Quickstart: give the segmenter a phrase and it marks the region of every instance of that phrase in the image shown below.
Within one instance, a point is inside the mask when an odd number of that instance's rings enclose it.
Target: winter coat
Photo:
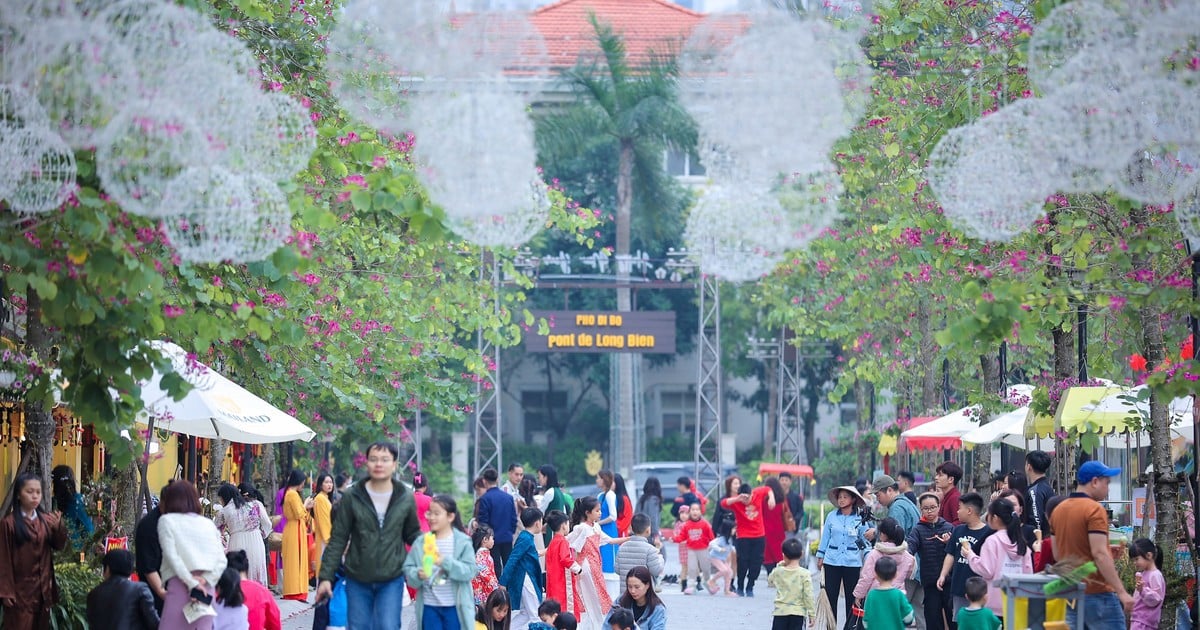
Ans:
[[[1019,555],[1016,544],[1011,540],[1006,529],[995,532],[984,541],[979,554],[969,557],[968,564],[971,570],[988,582],[988,595],[987,606],[999,617],[1003,615],[1001,592],[996,583],[1003,574],[1022,573],[1033,574],[1032,555],[1027,547],[1023,555]]]
[[[884,542],[878,542],[872,551],[867,554],[857,583],[853,590],[853,595],[856,599],[865,600],[867,593],[876,585],[875,564],[880,557],[887,556],[891,558],[896,562],[897,568],[896,576],[893,581],[894,586],[905,593],[904,583],[913,576],[915,568],[915,561],[913,557],[908,551],[906,543],[895,544]]]
[[[928,588],[935,588],[937,580],[940,575],[946,553],[946,543],[939,538],[943,534],[948,535],[952,532],[953,526],[939,516],[936,523],[929,523],[921,520],[908,532],[906,540],[909,550],[916,559],[918,568],[917,579]]]
[[[320,580],[334,582],[334,576],[340,566],[344,566],[346,576],[358,582],[367,583],[389,582],[402,575],[408,553],[404,545],[411,545],[422,535],[412,493],[401,482],[393,480],[393,491],[381,527],[374,504],[365,487],[367,479],[354,484],[344,495],[334,515],[332,531],[320,564]]]

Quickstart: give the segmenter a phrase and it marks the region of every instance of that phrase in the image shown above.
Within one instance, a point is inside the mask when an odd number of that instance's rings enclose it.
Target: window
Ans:
[[[664,434],[671,432],[684,432],[693,431],[695,426],[696,406],[696,397],[694,387],[684,391],[660,391],[660,406],[662,429]]]
[[[673,147],[669,147],[665,152],[664,159],[664,167],[668,175],[675,177],[696,177],[705,175],[705,169],[696,156],[689,153]]]
[[[841,424],[846,425],[850,425],[857,424],[858,418],[858,412],[856,404],[852,403],[844,403],[839,405],[840,419]]]
[[[563,390],[556,390],[548,392],[544,391],[522,391],[521,399],[524,421],[524,429],[527,437],[533,432],[537,432],[553,430],[557,425],[565,420],[565,416],[568,409],[567,392]]]

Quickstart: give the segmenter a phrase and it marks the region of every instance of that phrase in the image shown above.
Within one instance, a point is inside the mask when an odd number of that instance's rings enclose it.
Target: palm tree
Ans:
[[[639,195],[639,205],[649,208],[668,207],[673,191],[663,163],[663,150],[669,146],[690,152],[696,144],[696,127],[678,100],[678,67],[673,55],[650,55],[648,62],[635,64],[630,61],[623,39],[593,14],[591,20],[599,49],[598,54],[589,58],[580,58],[575,66],[562,72],[562,79],[576,97],[573,104],[538,120],[538,147],[543,163],[574,154],[602,137],[613,145],[617,155],[615,214],[617,270],[617,307],[620,312],[632,310],[631,292],[628,286],[630,266],[621,264],[630,254],[632,212],[635,194]],[[618,388],[619,448],[614,469],[628,473],[633,465],[633,354],[621,352],[618,357]]]

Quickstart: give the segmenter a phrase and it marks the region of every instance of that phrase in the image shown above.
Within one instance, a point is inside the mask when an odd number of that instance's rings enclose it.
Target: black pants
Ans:
[[[936,581],[931,584],[926,584],[924,590],[924,613],[926,625],[926,630],[944,630],[948,627],[953,630],[956,626],[953,620],[953,597],[948,590],[944,591],[936,589]],[[950,584],[946,584],[947,590]]]
[[[753,590],[754,585],[760,574],[765,548],[765,537],[755,538],[738,538],[734,541],[737,555],[737,576],[736,585],[739,590],[746,589]]]
[[[513,544],[512,542],[505,543],[495,542],[493,547],[490,551],[495,567],[496,576],[502,575],[503,568],[512,552]]]
[[[772,630],[805,630],[805,617],[797,615],[777,615],[773,617]]]
[[[846,623],[846,627],[850,627],[854,620],[851,610],[853,603],[852,592],[859,579],[861,567],[844,567],[824,564],[823,569],[825,576],[825,583],[826,595],[829,600],[831,609],[836,616],[839,596],[844,597],[844,604]]]

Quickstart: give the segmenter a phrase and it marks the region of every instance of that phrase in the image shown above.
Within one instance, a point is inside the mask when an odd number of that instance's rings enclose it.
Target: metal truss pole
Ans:
[[[633,390],[634,394],[633,405],[634,412],[633,427],[634,453],[634,465],[646,460],[646,449],[647,435],[646,418],[644,410],[644,395],[642,387],[642,379],[643,357],[639,354],[634,354],[632,358],[633,362]]]
[[[800,376],[800,350],[789,343],[786,329],[780,335],[778,370],[779,387],[777,425],[776,460],[782,463],[799,464],[806,458],[803,447],[803,413]]]
[[[699,281],[699,321],[698,370],[694,455],[695,479],[721,479],[722,471],[720,463],[721,443],[722,370],[721,365],[719,281],[715,276],[701,274]],[[721,483],[715,483],[706,492],[715,492]]]
[[[502,418],[500,394],[501,349],[487,338],[487,331],[481,326],[477,331],[477,347],[480,357],[492,357],[494,365],[476,385],[476,403],[474,417],[474,476],[478,477],[481,471],[490,466],[500,470],[502,461]],[[501,275],[498,261],[495,256],[485,250],[481,257],[480,280],[491,284],[494,313],[500,315],[500,291]]]

